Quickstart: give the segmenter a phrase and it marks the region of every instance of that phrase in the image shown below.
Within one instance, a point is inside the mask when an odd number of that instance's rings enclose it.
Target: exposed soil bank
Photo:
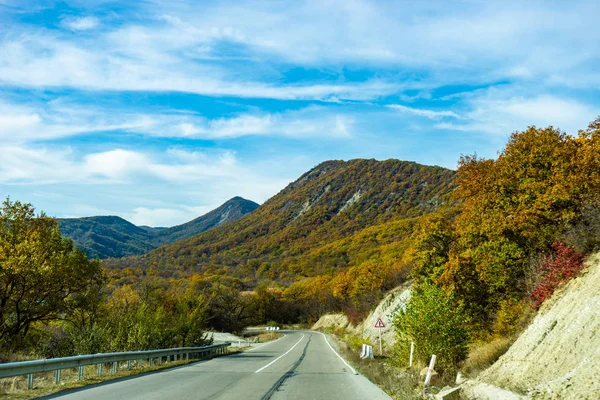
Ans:
[[[586,268],[579,277],[570,282],[543,305],[533,322],[504,355],[493,365],[479,376],[478,380],[525,394],[534,399],[600,399],[600,252],[591,257]]]

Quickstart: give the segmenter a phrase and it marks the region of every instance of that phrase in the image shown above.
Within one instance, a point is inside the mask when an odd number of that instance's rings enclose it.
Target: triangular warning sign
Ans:
[[[376,322],[374,327],[377,328],[385,328],[385,325],[381,318],[378,318]]]

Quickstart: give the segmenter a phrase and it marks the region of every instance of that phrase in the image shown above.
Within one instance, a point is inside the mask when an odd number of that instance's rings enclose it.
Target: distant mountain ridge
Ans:
[[[97,216],[91,217],[58,219],[59,226],[63,234],[73,240],[76,246],[85,251],[88,257],[102,259],[123,257],[143,254],[157,247],[190,237],[208,230],[237,220],[259,207],[257,203],[238,197],[234,197],[216,209],[187,223],[167,228],[156,228],[145,226],[137,226],[118,216]]]
[[[401,242],[410,233],[412,221],[421,215],[434,211],[447,201],[448,194],[454,189],[455,171],[436,166],[427,166],[408,161],[390,160],[384,161],[358,159],[348,161],[334,160],[321,163],[304,174],[266,202],[255,212],[239,221],[163,246],[141,256],[110,260],[106,266],[117,269],[127,267],[147,269],[151,266],[165,276],[187,276],[195,272],[218,273],[240,279],[250,288],[262,280],[278,281],[287,284],[302,276],[314,276],[330,272],[334,268],[352,267],[374,257],[378,252],[387,257],[391,254],[390,248]]]

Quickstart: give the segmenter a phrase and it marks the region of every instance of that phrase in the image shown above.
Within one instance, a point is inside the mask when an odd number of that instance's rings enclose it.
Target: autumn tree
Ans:
[[[43,213],[36,215],[32,205],[6,199],[2,204],[0,212],[0,340],[3,345],[9,345],[18,339],[26,336],[33,323],[46,322],[63,318],[75,308],[90,306],[93,294],[91,289],[100,286],[104,277],[99,261],[89,261],[83,252],[75,248],[71,241],[61,236],[56,220],[47,216]]]

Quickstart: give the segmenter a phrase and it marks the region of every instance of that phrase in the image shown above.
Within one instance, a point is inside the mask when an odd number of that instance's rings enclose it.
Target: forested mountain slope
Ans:
[[[143,256],[118,260],[109,260],[108,267],[152,268],[162,276],[185,276],[193,272],[221,274],[241,278],[250,288],[260,280],[268,279],[288,284],[301,277],[328,274],[339,268],[349,267],[372,258],[375,254],[386,251],[385,246],[394,247],[410,233],[412,219],[439,207],[453,188],[454,171],[435,166],[426,166],[411,162],[395,160],[382,161],[359,159],[348,161],[327,161],[310,170],[266,202],[254,212],[236,222],[157,249]]]
[[[62,233],[73,240],[78,247],[85,251],[89,258],[98,258],[121,257],[142,254],[159,246],[187,238],[210,229],[236,220],[257,208],[258,204],[240,197],[234,197],[216,209],[202,216],[183,224],[168,228],[154,228],[143,226],[139,227],[117,216],[101,216],[80,218],[58,219],[59,225]]]

